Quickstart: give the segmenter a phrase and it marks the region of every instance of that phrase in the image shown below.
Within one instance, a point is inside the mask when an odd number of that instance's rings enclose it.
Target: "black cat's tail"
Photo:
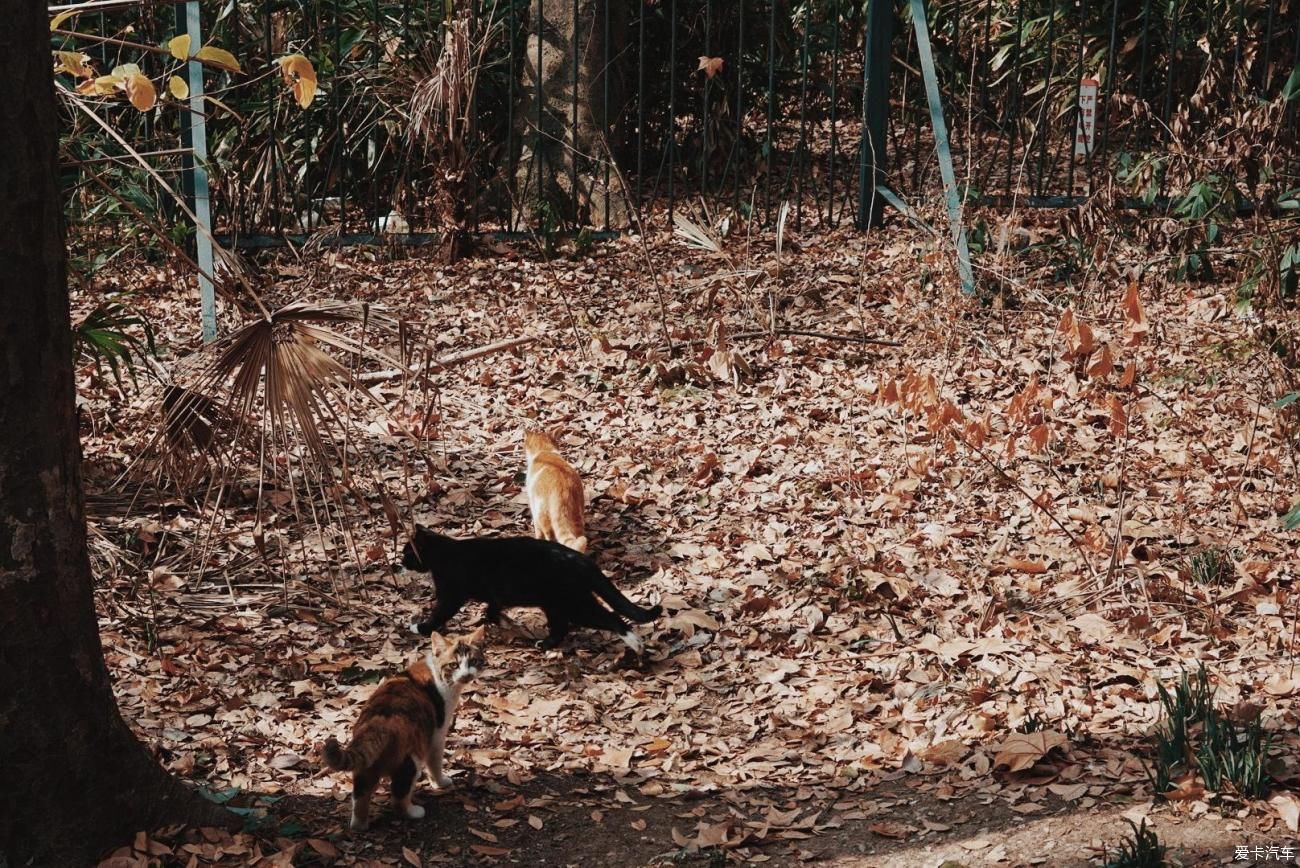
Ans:
[[[648,608],[638,607],[621,593],[598,568],[593,565],[588,575],[592,591],[603,600],[617,613],[635,623],[642,624],[652,621],[662,614],[662,607],[657,604]]]

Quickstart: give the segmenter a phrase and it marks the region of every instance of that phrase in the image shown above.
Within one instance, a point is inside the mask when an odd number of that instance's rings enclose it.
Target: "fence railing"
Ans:
[[[549,0],[229,0],[205,5],[204,31],[240,58],[248,75],[209,74],[208,135],[217,231],[241,237],[308,233],[331,225],[344,234],[380,231],[395,211],[413,231],[437,230],[446,218],[445,167],[410,136],[414,93],[438,73],[450,15],[469,15],[474,32],[486,39],[470,114],[467,163],[471,183],[459,186],[465,221],[476,231],[544,230],[589,221],[599,230],[664,220],[679,210],[733,211],[769,224],[785,201],[796,225],[834,226],[858,220],[874,187],[868,121],[887,117],[883,162],[887,184],[906,198],[929,196],[937,186],[937,166],[908,9],[885,0],[572,0]],[[939,0],[928,12],[955,163],[965,200],[1060,205],[1105,188],[1149,205],[1172,191],[1180,172],[1240,171],[1245,185],[1299,188],[1296,104],[1278,97],[1299,87],[1300,4],[1286,0]],[[593,187],[567,186],[568,208],[556,209],[525,162],[538,129],[574,149],[568,171],[600,178]],[[888,105],[870,104],[866,61],[872,15],[896,15],[889,72]],[[273,63],[293,51],[307,55],[317,70],[321,91],[305,111],[286,92]],[[141,39],[159,44],[175,31],[169,4],[147,4],[100,18],[105,34],[120,30],[113,18],[128,15]],[[175,120],[163,113],[136,121],[139,134],[162,152]],[[524,98],[542,79],[568,93],[571,111],[552,94]],[[1081,148],[1076,143],[1090,110],[1093,131]],[[596,119],[598,148],[579,132]],[[597,86],[590,82],[588,68],[602,70]],[[106,65],[115,50],[100,43]]]

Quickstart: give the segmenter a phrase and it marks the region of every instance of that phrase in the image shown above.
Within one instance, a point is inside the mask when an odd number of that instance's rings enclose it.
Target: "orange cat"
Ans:
[[[581,479],[574,467],[558,454],[555,443],[551,437],[539,431],[526,430],[524,434],[527,468],[526,486],[533,524],[534,536],[559,543],[579,552],[586,552],[588,540],[584,534],[584,493]]]
[[[330,769],[353,772],[351,829],[358,832],[367,829],[371,796],[382,779],[391,778],[393,804],[406,818],[421,819],[425,810],[411,801],[419,771],[426,768],[440,790],[452,786],[452,781],[443,774],[443,753],[463,687],[474,678],[485,663],[480,647],[485,632],[482,626],[464,640],[453,643],[435,634],[432,638],[437,656],[431,651],[402,675],[387,679],[365,705],[355,725],[352,740],[345,749],[331,736],[324,745],[323,760]],[[447,677],[445,667],[453,667]]]

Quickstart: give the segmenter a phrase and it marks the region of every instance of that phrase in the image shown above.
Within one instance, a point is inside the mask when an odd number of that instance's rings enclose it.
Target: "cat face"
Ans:
[[[425,556],[428,551],[430,541],[437,537],[434,533],[421,525],[417,524],[411,538],[404,547],[400,567],[407,570],[426,572],[430,570],[431,566],[430,559]]]
[[[481,670],[485,665],[485,658],[480,647],[462,641],[457,643],[454,650],[454,656],[456,663],[451,675],[451,680],[456,683],[466,683],[476,678]]]
[[[403,569],[419,571],[427,569],[420,557],[414,539],[405,545],[400,565]]]
[[[486,625],[480,625],[475,631],[467,636],[455,641],[444,639],[437,634],[432,635],[433,653],[430,657],[436,657],[436,665],[441,665],[441,671],[448,673],[447,678],[451,683],[464,684],[475,679],[485,665],[485,657],[482,649],[486,633]],[[431,668],[435,665],[431,658]]]

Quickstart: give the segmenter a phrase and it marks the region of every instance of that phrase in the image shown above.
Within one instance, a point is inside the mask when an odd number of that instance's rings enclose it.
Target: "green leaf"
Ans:
[[[1300,399],[1300,392],[1292,392],[1275,401],[1272,405],[1272,409],[1281,409],[1291,404]]]
[[[200,789],[200,793],[209,800],[218,804],[224,805],[233,799],[241,793],[240,787],[230,787],[226,789],[218,791],[212,791],[205,789]]]
[[[309,829],[295,819],[289,819],[280,825],[279,830],[279,835],[285,837],[301,837],[305,836],[309,833]]]
[[[1297,502],[1288,513],[1283,516],[1283,525],[1286,530],[1294,530],[1300,527],[1300,502]]]
[[[1291,101],[1300,95],[1300,63],[1297,64],[1284,84],[1281,93],[1284,100]]]

